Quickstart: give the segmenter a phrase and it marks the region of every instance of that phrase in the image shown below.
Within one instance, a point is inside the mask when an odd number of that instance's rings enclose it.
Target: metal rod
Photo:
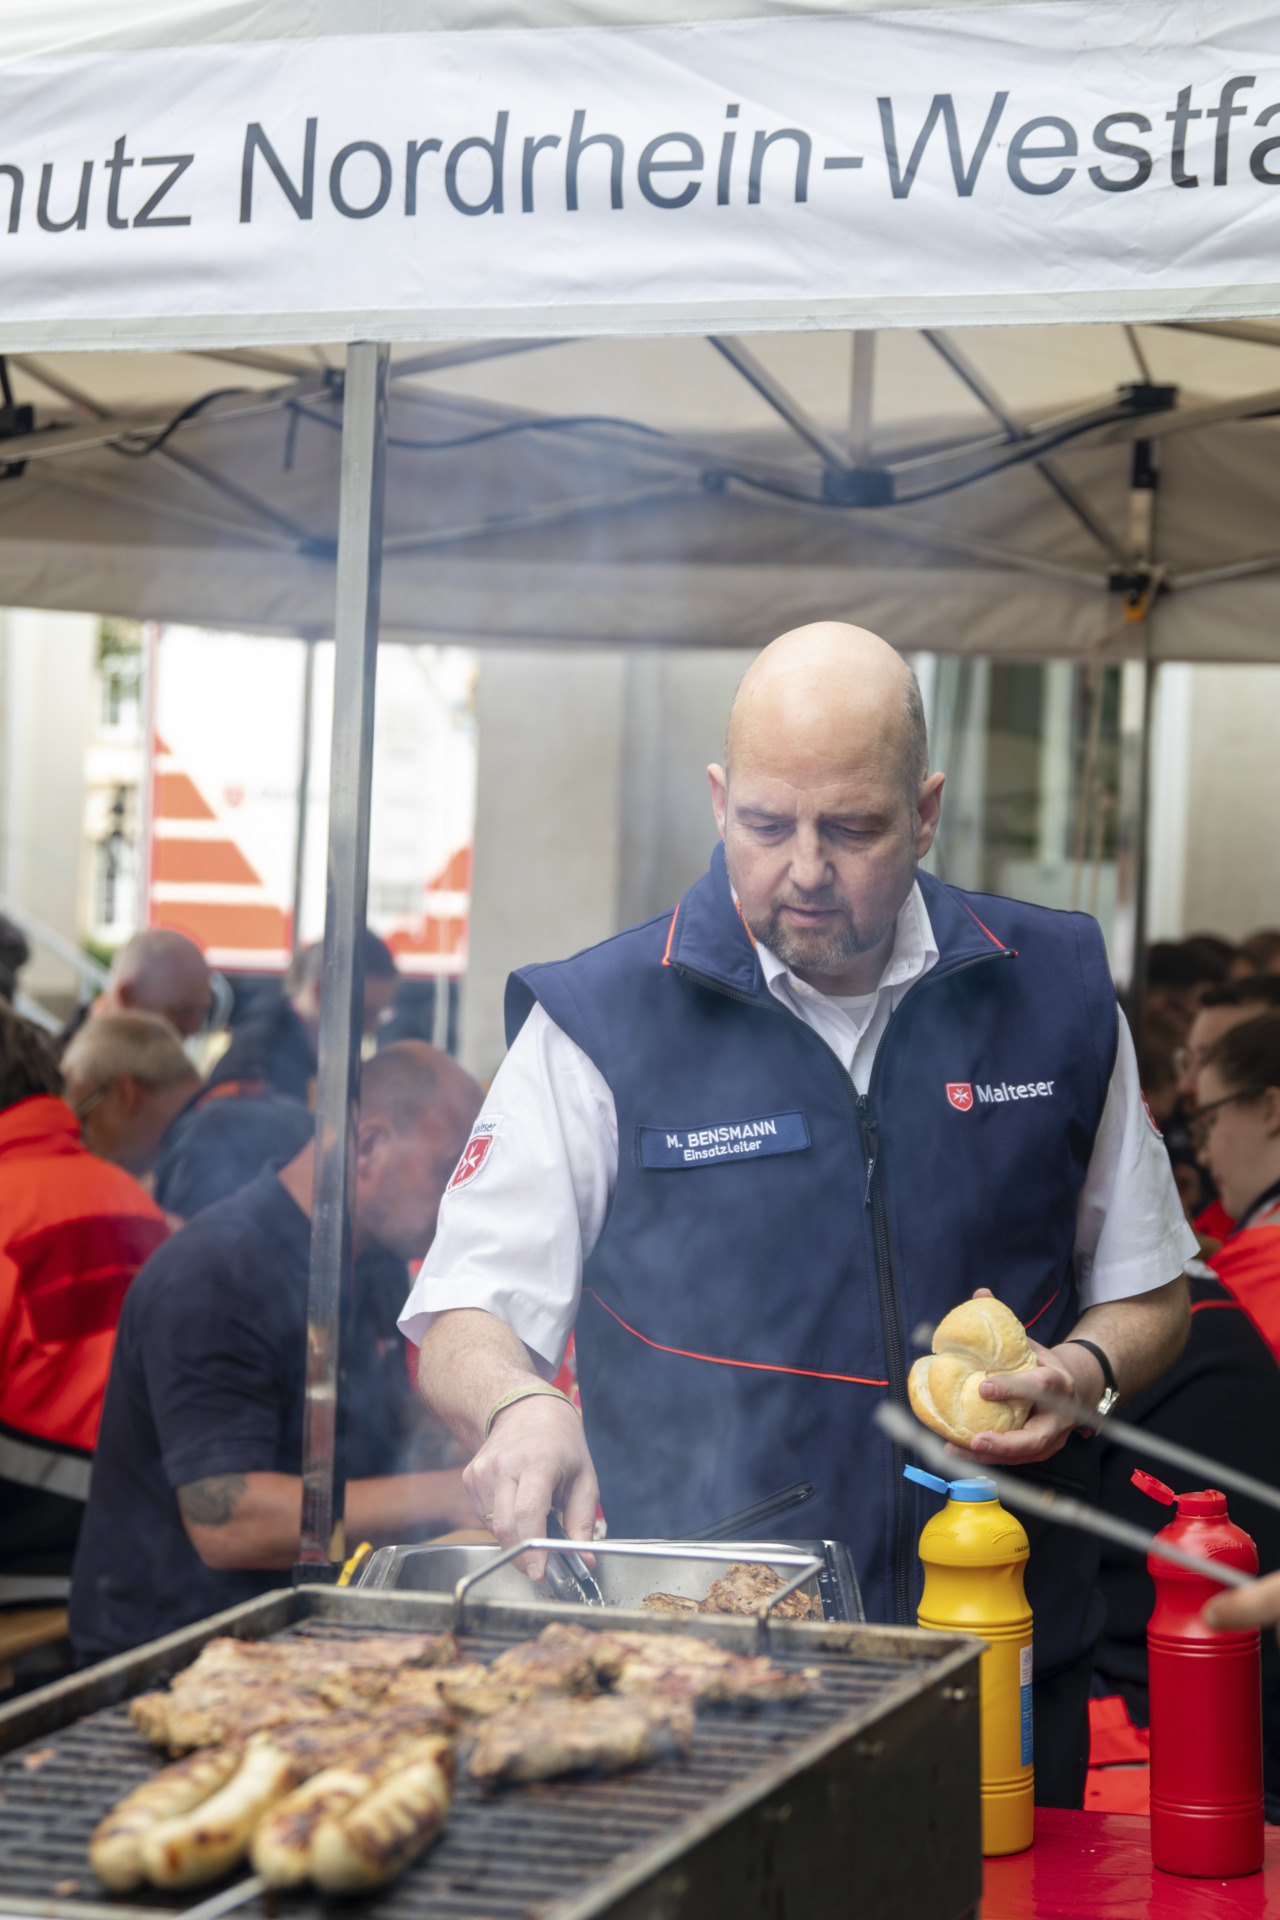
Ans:
[[[877,333],[873,330],[859,330],[851,335],[852,349],[849,436],[853,463],[859,467],[870,462],[874,431],[874,394]]]
[[[848,455],[827,432],[815,422],[808,413],[740,340],[729,336],[709,336],[710,342],[802,440],[814,450],[827,468],[837,473],[847,472],[849,464]]]
[[[1078,1424],[1085,1424],[1099,1437],[1126,1450],[1167,1463],[1194,1474],[1209,1476],[1217,1491],[1228,1487],[1275,1510],[1280,1510],[1280,1490],[1255,1477],[1123,1420],[1114,1415],[1101,1416],[1067,1396],[1041,1390],[1031,1396],[1034,1405],[1073,1419]]]
[[[942,331],[925,329],[922,335],[979,402],[1001,425],[1012,441],[1020,442],[1034,437],[1033,432],[1010,413],[989,383],[949,335]],[[1127,549],[1077,486],[1054,460],[1046,457],[1033,463],[1063,503],[1100,545],[1123,565],[1129,560]]]
[[[341,1306],[351,1263],[350,1181],[363,1006],[363,931],[365,926],[377,641],[380,601],[389,346],[357,341],[347,348],[335,617],[335,674],[332,731],[326,911],[322,972],[302,1476],[301,1567],[326,1567],[344,1560],[343,1491],[335,1479]]]
[[[1037,1487],[982,1464],[957,1471],[961,1465],[940,1441],[895,1403],[886,1400],[877,1407],[874,1416],[877,1424],[901,1446],[916,1453],[947,1479],[980,1478],[991,1481],[1003,1503],[1057,1523],[1072,1526],[1145,1554],[1153,1554],[1227,1587],[1252,1585],[1251,1577],[1229,1566],[1190,1555],[1131,1524],[1071,1497]]]
[[[296,955],[301,944],[301,933],[311,770],[314,694],[315,640],[309,636],[304,639],[305,652],[300,729],[300,745],[292,909],[291,950]]]
[[[181,1912],[177,1920],[217,1920],[220,1916],[244,1905],[266,1891],[266,1882],[260,1875],[253,1875],[240,1882]]]

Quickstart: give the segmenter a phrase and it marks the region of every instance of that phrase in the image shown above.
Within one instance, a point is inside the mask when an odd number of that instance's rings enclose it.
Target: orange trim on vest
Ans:
[[[980,928],[995,945],[1003,951],[1014,951],[1005,948],[1005,944],[990,931],[967,903],[962,903],[969,914]]]
[[[753,950],[757,950],[757,941],[745,919],[739,900],[735,896],[734,905]]]
[[[1244,1311],[1241,1303],[1235,1300],[1205,1300],[1191,1305],[1189,1310],[1193,1314],[1204,1310],[1219,1309]]]
[[[680,906],[678,904],[671,919],[665,948],[661,964],[665,967],[671,963],[669,959]]]
[[[584,1288],[584,1292],[590,1295],[623,1329],[649,1347],[672,1355],[706,1363],[749,1370],[763,1371],[849,1384],[861,1384],[876,1387],[888,1387],[888,1380],[837,1374],[784,1366],[771,1363],[760,1363],[697,1353],[668,1346],[648,1338],[629,1325],[590,1288]]]

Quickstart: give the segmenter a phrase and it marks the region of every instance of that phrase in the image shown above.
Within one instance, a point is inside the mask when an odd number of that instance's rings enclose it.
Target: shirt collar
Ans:
[[[893,949],[875,992],[891,988],[903,988],[915,982],[936,965],[940,956],[932,926],[919,884],[915,881],[897,916]],[[756,953],[767,983],[771,989],[782,978],[793,991],[806,995],[818,992],[791,972],[777,955],[757,940]]]

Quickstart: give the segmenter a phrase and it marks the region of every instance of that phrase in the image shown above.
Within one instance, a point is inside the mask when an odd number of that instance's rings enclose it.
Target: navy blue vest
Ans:
[[[986,1284],[1049,1346],[1063,1338],[1078,1315],[1071,1263],[1077,1204],[1113,1068],[1118,1014],[1101,935],[1093,919],[962,892],[919,876],[941,959],[903,998],[880,1044],[868,1094],[860,1098],[835,1053],[770,994],[717,849],[710,870],[669,914],[561,962],[523,968],[507,986],[507,1036],[514,1038],[535,999],[601,1070],[617,1103],[620,1166],[612,1208],[585,1272],[576,1336],[583,1417],[613,1535],[670,1537],[701,1527],[804,1477],[819,1491],[784,1533],[844,1539],[851,1546],[870,1619],[911,1621],[918,1592],[917,1534],[938,1499],[901,1479],[901,1457],[871,1420],[885,1393],[903,1401],[913,1333]],[[1065,1661],[1098,1632],[1092,1548],[1060,1529],[1034,1547],[1030,1587],[1037,1613],[1037,1667]],[[1087,1494],[1093,1485],[1092,1449],[1076,1441],[1038,1473]]]

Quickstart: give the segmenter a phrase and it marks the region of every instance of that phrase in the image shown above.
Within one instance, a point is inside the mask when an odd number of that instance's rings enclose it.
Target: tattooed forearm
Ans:
[[[229,1524],[246,1490],[247,1484],[246,1475],[233,1473],[205,1478],[179,1487],[176,1494],[184,1521],[193,1525],[217,1527]]]

